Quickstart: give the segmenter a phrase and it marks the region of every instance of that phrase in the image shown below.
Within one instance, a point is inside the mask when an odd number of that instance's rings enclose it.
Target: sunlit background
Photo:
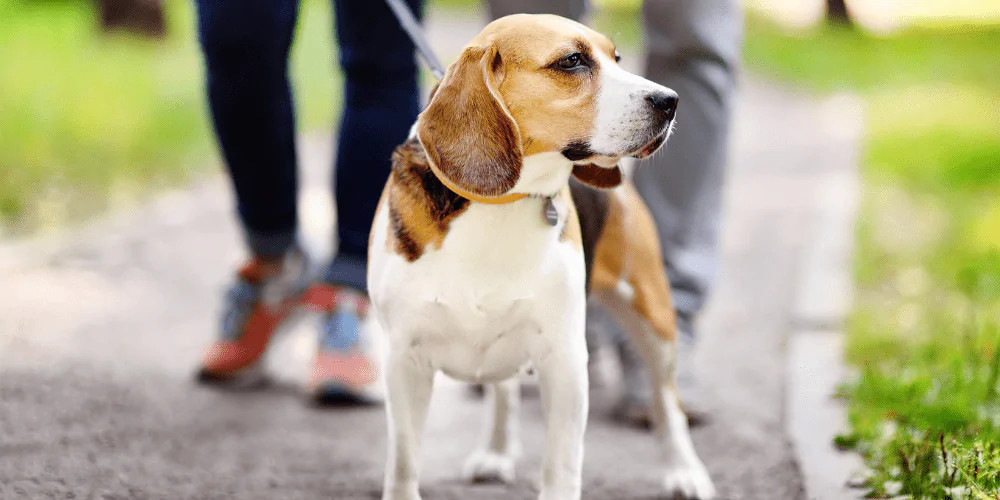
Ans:
[[[1000,486],[1000,255],[1000,2],[993,0],[847,0],[847,18],[830,14],[825,0],[746,0],[745,74],[808,94],[850,94],[865,102],[862,206],[855,263],[856,303],[849,325],[846,359],[857,370],[841,391],[849,404],[852,428],[837,444],[863,453],[873,474],[866,487],[879,497],[904,494],[937,499],[959,486],[973,498],[994,498]],[[67,0],[0,0],[0,238],[21,238],[62,229],[101,212],[129,207],[161,189],[217,174],[218,163],[202,91],[203,72],[194,33],[193,7],[189,1],[166,0],[162,33],[155,21],[136,30],[104,30],[96,3]],[[292,60],[299,123],[303,132],[328,131],[336,121],[340,83],[336,73],[329,1],[304,0]],[[641,50],[642,31],[639,0],[596,0],[592,23],[634,52]],[[441,0],[429,6],[456,16],[481,16],[481,5],[467,0]]]

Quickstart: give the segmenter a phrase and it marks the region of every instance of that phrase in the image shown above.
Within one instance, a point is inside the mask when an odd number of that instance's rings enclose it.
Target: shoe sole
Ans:
[[[350,389],[344,385],[327,383],[322,389],[314,391],[312,396],[312,400],[315,405],[321,407],[358,407],[375,406],[379,404],[379,400],[360,394],[355,390]]]
[[[264,354],[254,364],[240,370],[227,374],[220,374],[209,371],[203,368],[198,371],[195,376],[195,381],[200,384],[208,386],[232,390],[242,390],[253,389],[269,385],[270,379],[265,368],[266,357],[274,343],[295,327],[307,316],[308,310],[300,304],[301,294],[293,301],[294,305],[284,320],[281,321],[271,336]]]
[[[270,381],[263,367],[263,358],[257,362],[257,363],[235,373],[224,375],[219,374],[202,369],[197,373],[195,379],[199,384],[232,390],[246,390],[255,389],[269,385]]]

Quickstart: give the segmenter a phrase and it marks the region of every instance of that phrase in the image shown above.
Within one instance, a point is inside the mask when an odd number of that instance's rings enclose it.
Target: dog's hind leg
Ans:
[[[670,495],[691,499],[704,500],[714,497],[715,490],[711,480],[692,443],[686,416],[681,409],[676,389],[676,321],[668,282],[662,262],[659,240],[654,222],[647,208],[632,186],[626,183],[617,191],[618,195],[609,206],[609,214],[601,238],[595,249],[595,264],[590,281],[591,293],[614,315],[636,344],[648,369],[653,394],[651,411],[657,437],[662,445],[666,463],[665,485]]]
[[[434,370],[413,352],[390,352],[386,366],[386,383],[388,394],[386,405],[389,431],[389,445],[382,500],[420,500],[418,485],[419,468],[418,463],[423,429],[430,401],[433,383]]]
[[[466,479],[476,482],[486,482],[495,481],[505,483],[512,483],[515,477],[515,463],[521,452],[519,433],[520,382],[519,377],[515,376],[505,381],[487,386],[487,397],[489,401],[486,418],[487,426],[486,445],[468,457],[464,464],[463,475]]]
[[[668,494],[691,500],[706,500],[715,497],[715,488],[693,445],[686,416],[681,408],[676,390],[676,341],[672,330],[657,330],[657,323],[664,325],[669,322],[663,320],[655,322],[646,317],[635,304],[642,300],[642,291],[636,288],[634,300],[629,300],[619,292],[607,291],[598,295],[609,310],[613,312],[623,328],[627,330],[641,353],[648,370],[653,391],[651,412],[657,438],[661,442],[665,459],[666,473],[664,481]]]

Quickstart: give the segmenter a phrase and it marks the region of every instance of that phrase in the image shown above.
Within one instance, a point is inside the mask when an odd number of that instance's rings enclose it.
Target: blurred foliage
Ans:
[[[1000,79],[1000,58],[997,51],[1000,46],[1000,26],[970,26],[966,25],[911,28],[888,36],[877,36],[831,24],[821,24],[805,31],[788,30],[764,16],[750,12],[746,19],[746,41],[744,47],[744,61],[756,72],[820,91],[848,90],[866,92],[883,88],[897,88],[912,84],[925,85],[937,83],[946,85],[958,82],[972,82],[991,86]]]
[[[1000,38],[997,38],[992,60],[997,61],[997,71],[993,81],[953,80],[951,84],[932,83],[882,91],[872,94],[869,116],[878,117],[869,124],[869,132],[873,139],[867,151],[868,161],[872,168],[905,182],[907,187],[924,192],[957,191],[963,196],[971,191],[1000,189],[1000,100],[997,93],[1000,88]]]
[[[22,2],[18,0],[1,0],[0,23],[9,28],[0,31],[0,129],[0,165],[6,173],[0,177],[0,215],[17,218],[30,211],[30,203],[44,197],[59,198],[67,194],[53,191],[68,185],[78,186],[81,193],[95,195],[109,188],[111,178],[140,182],[183,174],[187,154],[199,150],[191,142],[204,146],[207,132],[201,109],[197,55],[192,45],[181,43],[176,35],[162,48],[141,40],[117,37],[105,38],[100,36],[95,15],[85,2]],[[171,9],[170,26],[181,26],[190,13]]]
[[[473,12],[478,9],[486,9],[483,0],[427,0],[425,8],[427,10],[438,8]]]
[[[123,34],[104,36],[90,2],[0,0],[0,59],[0,222],[17,232],[75,217],[118,199],[129,199],[152,185],[175,184],[207,165],[206,156],[214,148],[205,105],[202,62],[195,38],[194,15],[191,2],[167,1],[167,39],[157,42]],[[309,0],[304,3],[293,55],[293,71],[300,122],[313,126],[331,123],[339,84],[335,79],[329,2]]]
[[[863,170],[865,186],[856,257],[857,304],[848,326],[847,358],[859,371],[841,390],[848,403],[852,431],[838,439],[838,444],[862,452],[874,474],[868,481],[870,498],[888,498],[903,494],[915,499],[996,499],[1000,493],[1000,405],[997,394],[1000,368],[1000,99],[1000,26],[915,28],[888,36],[876,36],[827,24],[805,32],[788,32],[765,18],[749,16],[744,60],[755,72],[821,92],[845,91],[861,94],[868,103]]]
[[[641,12],[642,0],[590,0],[591,10],[591,17],[588,21],[593,28],[608,36],[620,47],[626,47],[634,51],[641,48],[642,38],[642,19]],[[441,8],[465,12],[486,11],[485,0],[430,0],[428,9]]]
[[[990,498],[1000,491],[1000,403],[997,399],[998,371],[1000,367],[1000,334],[994,308],[992,317],[963,318],[929,313],[916,329],[907,332],[909,339],[902,343],[898,337],[901,332],[877,320],[877,311],[863,310],[852,320],[849,350],[851,359],[860,368],[859,376],[841,389],[850,402],[851,433],[840,438],[838,444],[857,450],[865,456],[874,473],[869,480],[871,498],[881,498],[907,493],[917,499],[976,498],[958,494],[953,488],[964,488],[964,494],[977,490],[990,493]]]
[[[590,26],[611,38],[619,48],[626,48],[632,51],[640,51],[643,41],[643,19],[641,9],[641,2],[626,0],[605,0],[592,2],[593,6],[591,13]]]

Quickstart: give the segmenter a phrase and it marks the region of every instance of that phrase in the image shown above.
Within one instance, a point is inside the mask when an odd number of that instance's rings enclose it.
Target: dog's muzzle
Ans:
[[[672,122],[676,114],[679,98],[677,94],[671,90],[653,92],[645,97],[650,106],[654,120],[653,129],[657,131],[650,139],[629,156],[640,159],[648,157],[661,147],[669,135]]]

